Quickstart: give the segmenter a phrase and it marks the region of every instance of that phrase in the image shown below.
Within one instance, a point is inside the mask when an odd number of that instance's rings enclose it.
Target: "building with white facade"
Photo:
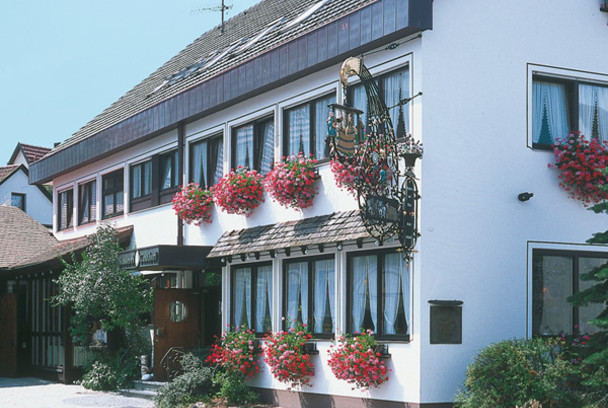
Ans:
[[[40,223],[49,227],[52,225],[52,197],[48,190],[42,186],[30,185],[28,181],[28,173],[29,165],[51,150],[47,148],[18,143],[6,167],[0,167],[0,205],[4,204],[18,207]]]
[[[156,364],[170,347],[204,345],[222,328],[247,320],[258,332],[282,330],[282,318],[292,314],[290,283],[298,281],[300,313],[312,329],[319,352],[311,387],[290,392],[265,369],[250,382],[285,406],[377,406],[448,407],[464,379],[466,365],[480,348],[498,340],[572,331],[590,311],[574,309],[564,299],[578,288],[577,275],[608,256],[607,247],[585,245],[591,234],[603,228],[601,216],[590,213],[558,186],[557,173],[546,165],[554,160],[549,144],[572,128],[588,133],[590,108],[600,111],[599,139],[608,139],[608,73],[606,69],[608,13],[592,0],[575,2],[519,1],[501,5],[481,0],[266,0],[228,21],[223,35],[218,28],[207,32],[30,168],[30,183],[53,182],[54,234],[60,240],[90,234],[100,222],[133,227],[131,251],[124,254],[124,265],[150,275],[157,288],[155,318]],[[354,77],[345,95],[338,74],[343,59],[362,55],[388,106],[423,92],[404,107],[401,128],[425,144],[425,155],[414,169],[421,195],[417,213],[420,236],[411,262],[403,262],[396,239],[378,246],[360,225],[357,200],[337,187],[323,151],[329,103],[346,101],[365,111],[362,88]],[[178,220],[169,201],[179,185],[193,180],[210,186],[233,168],[244,163],[262,172],[284,155],[294,154],[301,139],[306,151],[319,159],[319,193],[312,206],[301,211],[284,208],[269,198],[248,217],[224,213],[215,207],[211,224],[185,225]],[[389,345],[390,381],[363,394],[333,376],[326,362],[331,336],[373,328],[379,341]],[[191,309],[190,320],[172,321],[164,313],[175,301]],[[172,338],[178,324],[191,329]],[[221,275],[221,291],[208,277]],[[525,202],[517,199],[524,191],[534,195]],[[240,146],[253,146],[250,155],[243,155]],[[398,109],[391,110],[394,124],[399,122]],[[396,295],[397,302],[387,301],[387,294]],[[267,309],[271,319],[259,318]]]

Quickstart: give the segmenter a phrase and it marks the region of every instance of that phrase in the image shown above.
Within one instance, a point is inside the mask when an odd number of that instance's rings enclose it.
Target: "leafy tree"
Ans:
[[[142,315],[152,309],[152,292],[150,286],[142,276],[120,268],[118,262],[119,247],[116,230],[110,226],[100,226],[95,234],[89,237],[89,245],[79,262],[74,253],[70,262],[63,261],[65,270],[56,281],[60,293],[52,298],[53,305],[70,305],[73,312],[71,319],[71,333],[85,343],[96,324],[105,332],[118,331],[135,331],[143,323]]]
[[[596,317],[589,322],[601,330],[588,340],[587,348],[581,365],[582,383],[586,387],[592,399],[598,400],[602,399],[608,401],[608,261],[580,276],[580,280],[597,282],[593,285],[567,298],[575,306],[586,306],[592,303],[599,303],[604,305],[604,310]],[[608,231],[595,233],[587,242],[591,244],[608,244]],[[608,213],[608,201],[604,201],[589,208],[598,213]],[[608,185],[602,185],[601,190],[608,191]],[[604,175],[608,175],[608,169],[603,169]]]

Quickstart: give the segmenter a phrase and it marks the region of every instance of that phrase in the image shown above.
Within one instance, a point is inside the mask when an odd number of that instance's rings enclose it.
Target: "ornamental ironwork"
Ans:
[[[361,110],[341,104],[330,104],[331,111],[328,120],[328,142],[331,158],[355,169],[355,185],[360,212],[364,224],[371,236],[381,243],[395,237],[399,239],[406,258],[410,258],[418,237],[417,220],[417,206],[419,195],[413,168],[416,158],[422,157],[422,145],[407,135],[405,142],[398,145],[389,111],[380,93],[377,83],[360,58],[351,57],[344,61],[340,70],[340,78],[344,88],[344,99],[347,94],[348,78],[354,75],[359,77],[367,95],[367,124],[362,123]],[[414,98],[400,99],[398,105],[404,105]],[[402,161],[403,170],[399,169]]]

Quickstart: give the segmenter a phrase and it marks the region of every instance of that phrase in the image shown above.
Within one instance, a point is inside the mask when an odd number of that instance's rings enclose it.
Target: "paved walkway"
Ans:
[[[124,396],[119,393],[101,392],[86,390],[82,386],[61,384],[30,377],[12,379],[0,377],[0,407],[21,408],[88,408],[95,407],[118,408],[152,408],[155,404],[150,400]]]

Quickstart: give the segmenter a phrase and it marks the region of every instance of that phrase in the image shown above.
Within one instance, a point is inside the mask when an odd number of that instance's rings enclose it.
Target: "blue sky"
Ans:
[[[64,140],[203,33],[221,23],[220,12],[204,11],[192,12],[201,8],[219,6],[222,0],[78,0],[32,1],[4,0],[0,6],[0,79],[2,83],[0,97],[0,166],[5,165],[18,142],[51,147],[53,143]],[[232,17],[261,0],[226,0],[226,5],[234,6],[226,12],[226,18]]]

